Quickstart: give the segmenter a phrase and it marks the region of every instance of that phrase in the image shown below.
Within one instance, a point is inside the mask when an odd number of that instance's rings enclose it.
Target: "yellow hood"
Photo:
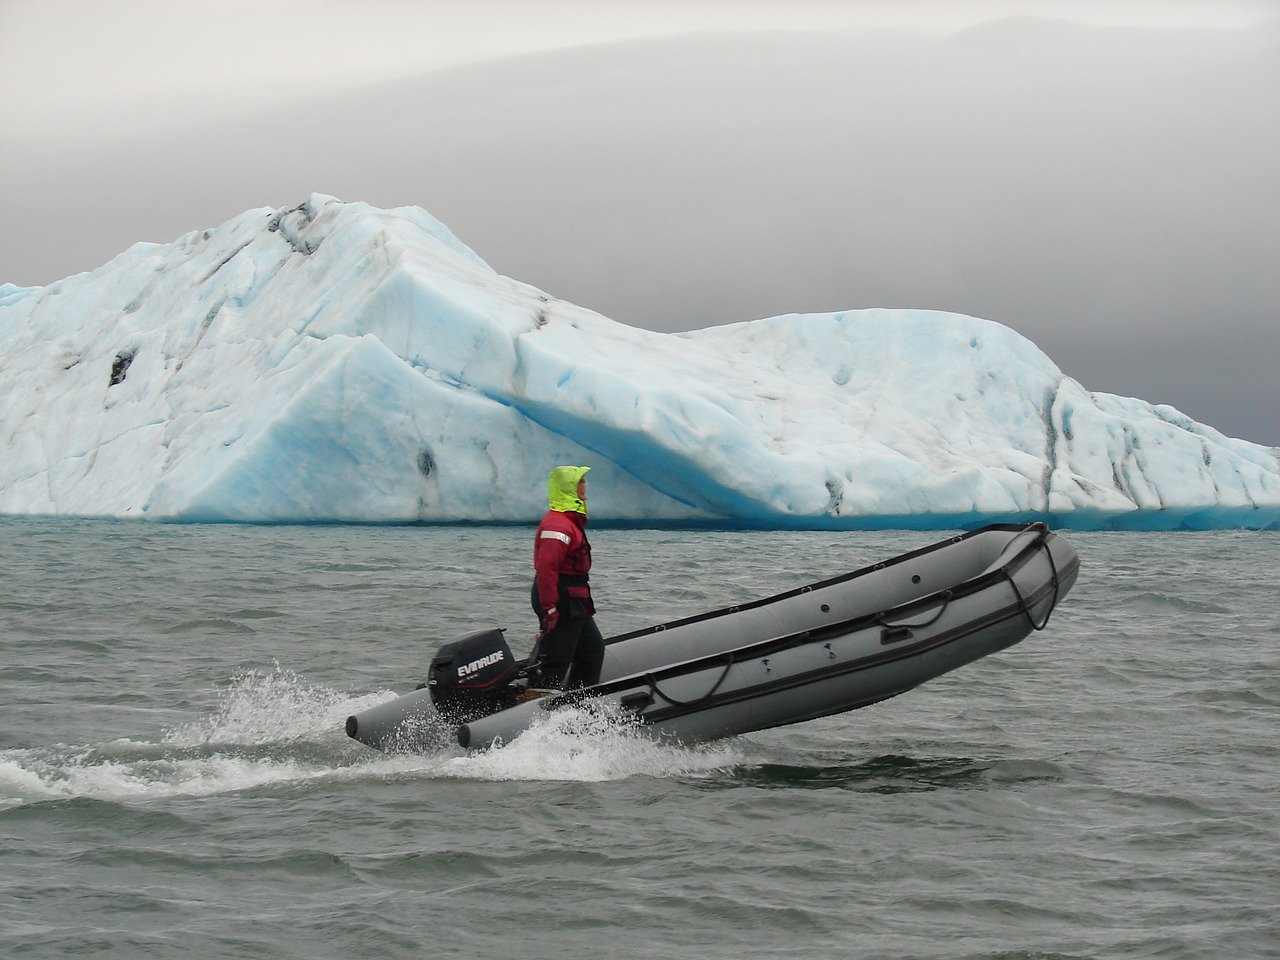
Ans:
[[[587,503],[577,497],[577,485],[592,468],[583,466],[558,466],[551,470],[547,480],[549,506],[551,510],[567,512],[576,512],[587,515]]]

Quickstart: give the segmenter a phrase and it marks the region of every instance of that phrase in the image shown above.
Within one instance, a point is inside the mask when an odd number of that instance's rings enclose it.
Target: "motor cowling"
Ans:
[[[511,683],[521,675],[525,663],[516,660],[500,629],[495,628],[476,632],[442,646],[432,660],[426,684],[432,702],[439,714],[449,722],[457,724],[467,723],[509,706],[519,691],[511,689]]]

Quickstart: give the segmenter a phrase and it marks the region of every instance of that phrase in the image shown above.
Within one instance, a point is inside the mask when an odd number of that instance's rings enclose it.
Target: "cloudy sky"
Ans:
[[[101,264],[137,240],[164,242],[254,207],[295,205],[312,192],[432,211],[500,271],[629,324],[671,331],[784,313],[874,306],[939,308],[985,317],[1019,329],[1086,387],[1172,404],[1234,436],[1280,444],[1280,0],[1096,3],[1085,0],[968,0],[964,3],[675,0],[0,0],[0,282],[39,285]]]

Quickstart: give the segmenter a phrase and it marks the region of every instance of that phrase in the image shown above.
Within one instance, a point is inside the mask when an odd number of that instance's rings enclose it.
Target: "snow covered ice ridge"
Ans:
[[[220,226],[164,245],[138,244],[104,266],[39,289],[0,285],[0,513],[203,521],[533,521],[543,512],[545,471],[559,463],[592,464],[592,513],[600,520],[728,523],[777,528],[962,527],[993,520],[1037,518],[1074,528],[1274,527],[1280,525],[1280,462],[1277,450],[1230,438],[1167,407],[1085,390],[1017,332],[993,322],[940,312],[878,309],[777,317],[681,334],[662,334],[628,327],[496,273],[433,217],[416,208],[385,210],[315,194],[299,208],[249,211]]]

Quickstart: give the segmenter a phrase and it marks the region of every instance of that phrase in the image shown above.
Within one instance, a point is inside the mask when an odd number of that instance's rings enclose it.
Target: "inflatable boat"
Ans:
[[[902,693],[930,679],[1013,644],[1046,626],[1056,605],[1076,581],[1080,561],[1072,546],[1041,523],[987,526],[859,570],[762,599],[661,624],[607,639],[601,681],[595,686],[540,696],[525,689],[531,660],[516,660],[499,629],[482,630],[443,646],[432,660],[427,681],[411,692],[347,718],[346,733],[354,739],[381,750],[414,749],[423,731],[444,722],[456,728],[458,744],[471,751],[509,742],[547,712],[579,705],[633,720],[652,734],[688,742],[704,741],[813,719],[870,705]]]

